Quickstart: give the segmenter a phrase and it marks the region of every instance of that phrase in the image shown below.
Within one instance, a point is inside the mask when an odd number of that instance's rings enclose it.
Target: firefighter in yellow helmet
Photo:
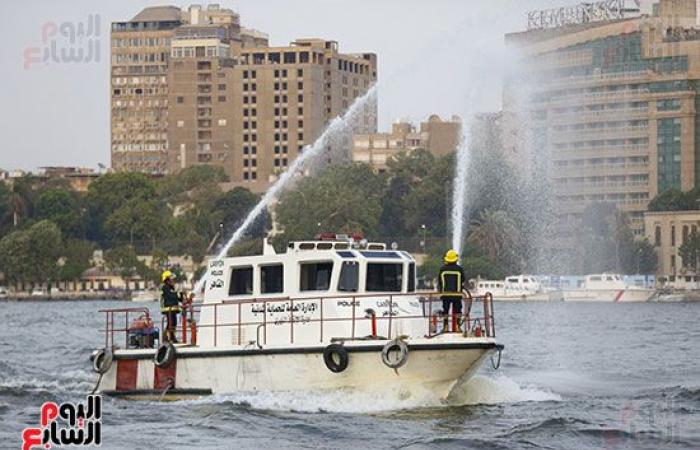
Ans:
[[[162,281],[162,290],[160,300],[160,308],[161,312],[166,318],[166,328],[163,337],[164,342],[177,342],[176,336],[177,316],[181,311],[178,295],[175,288],[175,284],[176,276],[171,271],[167,270],[162,273],[161,279]]]
[[[465,287],[465,278],[463,268],[458,264],[459,256],[455,250],[451,249],[446,252],[444,259],[444,265],[441,267],[438,278],[438,288],[443,305],[443,312],[446,318],[450,316],[450,309],[452,309],[452,314],[459,316],[462,312],[462,292]]]

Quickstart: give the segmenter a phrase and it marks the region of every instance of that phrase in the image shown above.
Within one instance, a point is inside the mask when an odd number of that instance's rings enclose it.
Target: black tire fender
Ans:
[[[324,363],[331,372],[336,373],[343,372],[348,367],[349,361],[348,351],[344,346],[337,344],[330,344],[324,349],[323,354]]]
[[[154,355],[153,361],[155,366],[160,368],[167,367],[175,358],[176,354],[176,350],[172,343],[164,343],[159,346]]]
[[[97,351],[91,356],[92,364],[93,371],[99,374],[104,374],[110,369],[113,362],[113,353],[111,349],[105,348]]]
[[[397,369],[403,366],[407,362],[409,351],[407,344],[403,340],[396,339],[385,344],[381,353],[382,361],[388,368]],[[389,356],[391,352],[398,352],[399,356],[398,359],[390,359]]]

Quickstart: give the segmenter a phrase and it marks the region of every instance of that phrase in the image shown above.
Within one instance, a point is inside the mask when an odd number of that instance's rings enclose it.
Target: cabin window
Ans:
[[[402,273],[403,265],[401,264],[389,263],[368,263],[367,270],[366,291],[370,292],[375,291],[400,292],[402,287]]]
[[[509,278],[507,281],[510,283],[517,283],[517,278]]]
[[[284,284],[283,279],[283,267],[282,263],[277,265],[261,266],[260,270],[261,288],[261,294],[276,293],[282,293]]]
[[[591,276],[590,279],[590,281],[601,281],[601,277],[599,276]]]
[[[333,264],[332,262],[319,262],[317,263],[302,263],[301,266],[300,291],[324,291],[329,289],[330,285],[330,280],[332,272]]]
[[[229,296],[240,295],[251,295],[253,292],[253,267],[250,266],[246,267],[232,268],[229,290]]]
[[[415,290],[415,263],[409,263],[408,272],[408,292],[414,292]]]
[[[338,286],[338,291],[345,292],[357,292],[359,284],[359,264],[355,261],[346,261],[342,263]]]

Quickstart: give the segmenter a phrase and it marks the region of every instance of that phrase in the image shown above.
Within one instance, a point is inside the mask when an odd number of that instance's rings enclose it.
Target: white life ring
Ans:
[[[403,341],[399,339],[396,339],[385,344],[381,353],[382,361],[388,368],[397,369],[403,366],[407,362],[409,351],[407,344]],[[390,354],[398,352],[398,358],[390,357]]]
[[[93,354],[92,359],[92,365],[93,371],[99,374],[104,374],[110,369],[113,362],[113,354],[111,350],[106,348],[99,350]]]
[[[175,358],[176,350],[172,343],[162,343],[156,351],[153,359],[154,365],[160,368],[168,366]]]

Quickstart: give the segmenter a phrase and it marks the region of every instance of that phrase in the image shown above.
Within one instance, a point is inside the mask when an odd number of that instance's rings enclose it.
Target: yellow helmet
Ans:
[[[444,257],[444,261],[447,263],[455,263],[457,262],[459,258],[458,253],[453,249],[449,249],[446,253]]]
[[[163,272],[161,278],[162,282],[164,282],[169,279],[172,278],[174,279],[175,278],[175,274],[168,270],[167,270]]]

